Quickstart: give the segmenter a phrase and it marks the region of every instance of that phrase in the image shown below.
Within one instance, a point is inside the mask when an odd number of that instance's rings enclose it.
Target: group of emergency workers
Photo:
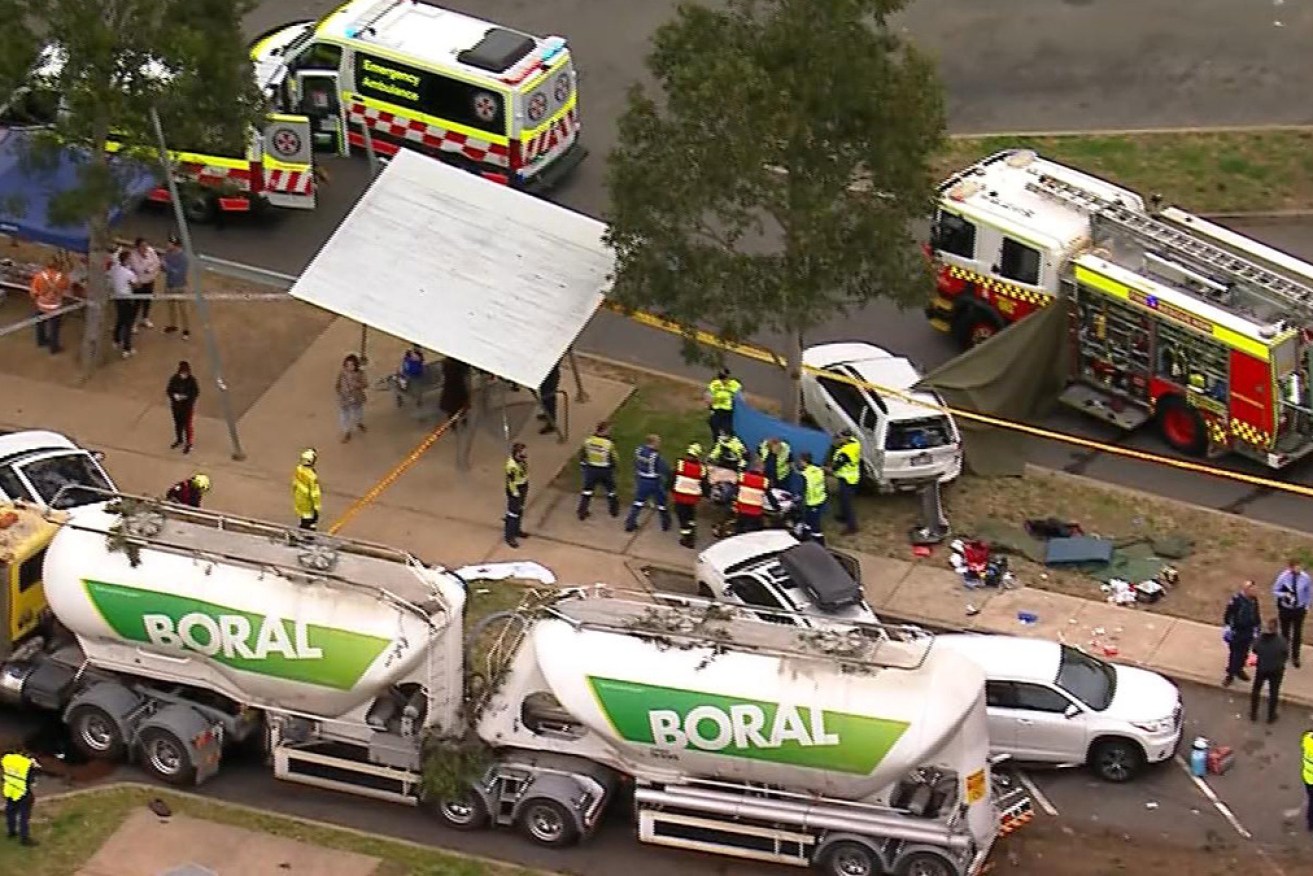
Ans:
[[[794,455],[788,443],[779,437],[767,438],[753,455],[733,430],[733,410],[743,385],[723,368],[707,387],[709,422],[714,442],[708,454],[698,441],[688,445],[672,467],[661,454],[661,436],[650,434],[633,452],[634,496],[623,523],[626,533],[637,529],[641,512],[650,504],[655,508],[663,532],[673,528],[668,498],[672,498],[681,546],[695,546],[698,508],[703,499],[714,495],[716,485],[729,485],[726,502],[732,508],[733,532],[744,533],[762,529],[768,512],[780,514],[780,492],[796,495],[802,509],[796,532],[800,538],[824,542],[823,515],[829,499],[827,472],[838,482],[839,518],[847,535],[857,531],[853,500],[861,475],[861,446],[852,433],[844,432],[835,438],[832,453],[821,465],[807,452]],[[581,522],[590,518],[592,502],[599,490],[604,492],[610,517],[619,518],[621,509],[616,476],[620,460],[609,422],[601,421],[583,443],[578,457],[583,481],[575,514]],[[529,488],[527,446],[515,442],[505,465],[504,541],[514,549],[529,535],[523,530],[522,519]],[[795,472],[801,485],[793,490]]]

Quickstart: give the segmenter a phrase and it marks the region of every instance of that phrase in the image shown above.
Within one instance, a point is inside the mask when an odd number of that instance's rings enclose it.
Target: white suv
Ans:
[[[811,627],[848,621],[877,624],[878,619],[865,600],[861,584],[860,565],[856,559],[840,552],[826,549],[813,542],[801,543],[785,530],[764,530],[721,540],[702,552],[697,559],[696,574],[699,596],[732,604],[763,608],[788,614],[760,612],[761,619]]]
[[[1097,776],[1109,782],[1125,782],[1139,773],[1146,764],[1165,761],[1174,755],[1181,737],[1183,709],[1179,689],[1162,675],[1142,669],[1107,663],[1070,646],[1047,640],[984,634],[937,635],[934,647],[948,648],[972,659],[984,670],[987,681],[987,706],[991,751],[1023,762],[1065,766],[1088,765]]]

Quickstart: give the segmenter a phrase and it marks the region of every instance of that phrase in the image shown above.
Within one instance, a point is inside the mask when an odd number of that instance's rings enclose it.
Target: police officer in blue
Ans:
[[[577,510],[578,520],[585,520],[590,516],[589,507],[595,491],[599,486],[606,490],[610,517],[619,517],[619,506],[615,475],[617,459],[614,443],[610,437],[610,423],[604,420],[598,423],[594,433],[584,442],[580,456],[583,484]]]
[[[635,478],[636,486],[635,497],[625,522],[625,532],[633,532],[637,527],[638,515],[650,500],[654,503],[660,516],[662,531],[669,531],[671,527],[671,518],[666,501],[666,488],[670,472],[668,464],[660,455],[660,436],[653,434],[647,436],[645,443],[635,451]]]

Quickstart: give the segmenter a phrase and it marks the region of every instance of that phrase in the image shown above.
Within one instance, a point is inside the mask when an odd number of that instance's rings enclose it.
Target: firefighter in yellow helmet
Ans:
[[[191,507],[199,508],[203,497],[211,489],[211,482],[209,477],[202,473],[197,473],[191,477],[175,483],[166,493],[166,500]]]
[[[317,452],[312,447],[302,451],[299,463],[294,472],[292,488],[294,508],[299,520],[300,529],[314,530],[317,525],[322,506],[322,495],[318,477],[315,467],[317,460]]]
[[[3,771],[3,791],[7,832],[9,839],[19,839],[22,845],[33,846],[37,843],[30,838],[29,824],[34,802],[33,785],[38,768],[36,763],[21,746],[5,754],[0,759],[0,767]]]

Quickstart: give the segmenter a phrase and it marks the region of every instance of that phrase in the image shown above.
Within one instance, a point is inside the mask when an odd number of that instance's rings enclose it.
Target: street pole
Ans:
[[[374,147],[370,127],[367,119],[362,119],[361,127],[370,171],[371,180],[377,177],[380,171],[378,160]],[[368,325],[361,323],[360,357],[363,363],[367,358]]]
[[[241,461],[246,458],[239,436],[227,385],[223,377],[221,357],[211,321],[207,302],[203,294],[201,280],[203,273],[194,251],[187,221],[182,207],[162,126],[156,109],[152,106],[150,113],[158,144],[166,182],[191,274],[195,303],[205,342],[232,448],[232,460]]]

